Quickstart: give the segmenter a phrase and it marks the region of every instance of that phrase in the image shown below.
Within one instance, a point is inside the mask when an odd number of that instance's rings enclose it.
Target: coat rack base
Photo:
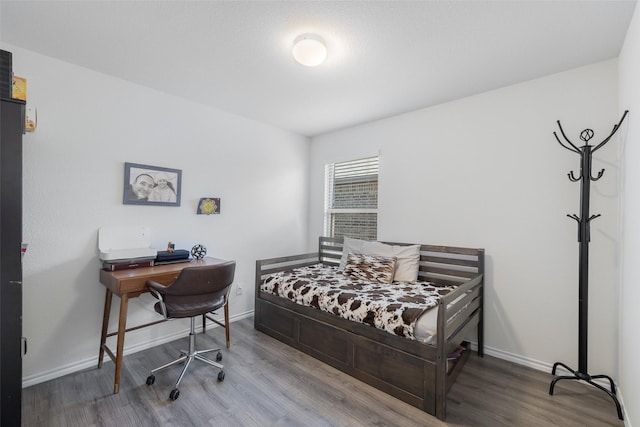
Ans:
[[[555,384],[561,380],[574,380],[583,381],[603,391],[609,395],[614,402],[616,406],[618,417],[620,420],[624,420],[622,409],[616,394],[616,388],[612,378],[606,375],[592,375],[574,370],[560,362],[556,362],[553,366],[552,373],[555,377],[550,384],[549,394],[553,396]],[[602,379],[600,378],[608,379],[610,386],[610,390],[592,381],[595,379]],[[556,371],[558,366],[561,366],[573,374],[574,375],[568,375],[556,376]]]

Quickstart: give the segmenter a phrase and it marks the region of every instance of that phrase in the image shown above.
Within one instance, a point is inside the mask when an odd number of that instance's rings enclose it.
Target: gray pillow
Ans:
[[[345,236],[343,246],[343,251],[340,263],[337,271],[343,271],[347,262],[347,258],[349,253],[360,254],[362,253],[362,246],[368,241],[346,237]]]

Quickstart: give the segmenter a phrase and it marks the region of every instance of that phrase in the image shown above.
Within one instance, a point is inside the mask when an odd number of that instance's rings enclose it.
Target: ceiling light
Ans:
[[[313,34],[302,34],[295,39],[292,53],[297,62],[306,66],[313,67],[321,64],[326,59],[327,51],[324,41],[320,36]]]

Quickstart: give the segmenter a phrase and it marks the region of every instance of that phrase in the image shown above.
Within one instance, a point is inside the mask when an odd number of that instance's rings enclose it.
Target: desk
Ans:
[[[119,388],[121,372],[125,333],[134,330],[164,322],[164,319],[126,329],[126,324],[128,300],[139,296],[149,291],[146,284],[147,280],[153,280],[159,283],[167,285],[173,282],[184,268],[209,265],[225,262],[221,259],[206,257],[206,258],[189,262],[169,264],[125,270],[113,271],[100,270],[100,282],[106,287],[106,291],[98,365],[98,369],[102,367],[103,358],[105,351],[115,364],[114,394],[119,392]],[[117,332],[108,332],[112,298],[114,294],[120,297],[120,305],[118,327]],[[106,343],[106,339],[117,334],[117,345],[115,356]],[[229,321],[228,304],[224,308],[225,321],[227,326]],[[228,327],[227,332],[227,347],[229,347],[229,340]],[[206,319],[203,315],[203,327]]]

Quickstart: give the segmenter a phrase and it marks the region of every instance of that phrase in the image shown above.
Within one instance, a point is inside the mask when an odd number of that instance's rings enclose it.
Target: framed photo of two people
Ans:
[[[124,176],[123,204],[151,205],[156,206],[180,206],[181,194],[181,170],[125,162]]]

